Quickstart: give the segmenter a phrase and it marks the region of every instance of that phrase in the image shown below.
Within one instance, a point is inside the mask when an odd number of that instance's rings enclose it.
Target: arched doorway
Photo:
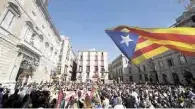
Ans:
[[[154,73],[155,77],[154,75],[155,78],[154,82],[159,83],[159,80],[158,75],[156,71],[154,71]]]
[[[146,83],[149,79],[148,80],[148,75],[146,74],[144,74],[145,79]]]
[[[180,84],[180,81],[177,73],[172,73],[173,80],[174,84]]]
[[[31,64],[29,61],[25,60],[24,59],[21,63],[19,70],[16,77],[16,87],[22,86],[27,84],[28,82],[29,77],[32,77],[33,76],[33,72],[35,69]]]
[[[162,75],[163,77],[164,84],[168,84],[167,77],[167,75],[165,74]]]
[[[184,70],[184,77],[187,83],[190,84],[192,83],[193,77],[192,73],[190,71],[186,70]]]
[[[150,77],[150,83],[153,83],[153,79],[154,78]]]
[[[132,82],[133,82],[133,76],[129,76],[129,81]]]

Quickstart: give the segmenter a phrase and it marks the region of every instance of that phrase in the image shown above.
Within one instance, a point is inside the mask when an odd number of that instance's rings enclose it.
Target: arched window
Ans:
[[[164,83],[167,84],[168,83],[167,79],[167,75],[166,74],[162,74]]]
[[[47,42],[45,42],[45,47],[48,48],[49,47],[49,43]]]
[[[34,28],[33,23],[30,21],[26,21],[26,23],[32,30]]]
[[[45,41],[44,40],[43,35],[39,35],[40,41],[41,42]]]
[[[180,84],[180,81],[177,73],[172,73],[173,80],[174,84]]]
[[[24,40],[30,43],[34,43],[33,42],[35,34],[33,30],[33,23],[30,21],[26,21],[26,24],[24,26],[23,32],[24,31],[22,36],[24,36],[22,38],[26,39]]]

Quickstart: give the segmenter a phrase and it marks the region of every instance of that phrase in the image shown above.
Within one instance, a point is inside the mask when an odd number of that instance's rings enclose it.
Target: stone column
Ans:
[[[21,63],[23,59],[23,54],[19,53],[18,54],[15,61],[14,66],[10,74],[9,79],[9,86],[11,89],[13,91],[15,87],[16,81],[16,77],[18,73],[20,66]]]

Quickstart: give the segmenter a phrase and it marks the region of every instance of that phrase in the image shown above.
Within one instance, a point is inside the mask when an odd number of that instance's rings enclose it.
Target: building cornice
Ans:
[[[60,40],[61,41],[62,40],[59,33],[57,32],[56,28],[52,22],[51,18],[49,14],[48,9],[47,10],[42,1],[42,0],[37,0],[35,1],[38,7],[40,7],[44,15],[46,20],[49,22],[50,26],[54,31],[54,32],[56,35],[59,41]]]

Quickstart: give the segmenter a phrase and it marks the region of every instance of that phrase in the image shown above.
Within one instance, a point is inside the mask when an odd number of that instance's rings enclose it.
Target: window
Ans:
[[[43,35],[39,35],[40,42],[43,42],[44,38],[43,39]]]
[[[133,76],[129,76],[129,81],[132,82],[133,82]]]
[[[87,72],[87,77],[89,77],[89,72]]]
[[[160,68],[163,68],[163,60],[160,60],[159,63]]]
[[[142,75],[140,73],[139,77],[141,81],[142,79]]]
[[[144,71],[143,66],[141,64],[139,67],[141,72]]]
[[[70,49],[68,49],[66,57],[67,60],[69,60],[69,55],[70,57],[69,53],[70,55]]]
[[[4,15],[3,13],[0,21],[0,25],[5,29],[8,30],[10,30],[11,26],[12,25],[15,18],[17,15],[17,17],[21,15],[20,11],[18,7],[18,6],[11,2],[8,2],[9,6],[8,5],[6,12],[5,10]]]
[[[171,59],[168,59],[167,61],[169,67],[170,65],[170,67],[174,65],[173,62],[173,60]]]
[[[187,62],[185,57],[183,56],[179,56],[180,62],[182,64],[186,64]]]
[[[146,71],[146,67],[147,66],[143,65],[143,71]]]
[[[30,39],[30,45],[34,45],[34,42],[35,34],[32,34],[31,38],[29,35]]]
[[[32,12],[33,16],[36,16],[35,12],[33,10]]]
[[[83,56],[80,56],[80,60],[84,59],[83,58]]]
[[[101,66],[101,72],[104,72],[105,71],[104,66]]]
[[[30,38],[33,36],[33,32],[31,28],[27,27],[27,29],[24,35],[24,39],[28,42],[29,42],[33,39]]]
[[[95,72],[98,72],[98,66],[95,66]]]
[[[148,81],[148,75],[146,74],[144,74],[145,78],[145,81]]]
[[[87,66],[87,67],[86,71],[89,72],[90,72],[90,66]]]
[[[95,60],[98,60],[98,56],[96,54],[95,56]]]
[[[88,52],[87,59],[87,61],[90,61],[90,52]]]
[[[154,67],[156,71],[157,69],[157,67],[154,63]]]
[[[36,27],[36,30],[40,30],[39,29],[36,25],[35,29]]]
[[[14,13],[9,10],[8,10],[3,19],[1,22],[1,26],[7,30],[9,29],[12,23],[15,16]]]
[[[79,66],[79,72],[82,72],[82,66]]]
[[[65,66],[64,73],[67,73],[68,66],[66,64]]]
[[[130,74],[131,72],[131,67],[128,67],[129,71]]]

